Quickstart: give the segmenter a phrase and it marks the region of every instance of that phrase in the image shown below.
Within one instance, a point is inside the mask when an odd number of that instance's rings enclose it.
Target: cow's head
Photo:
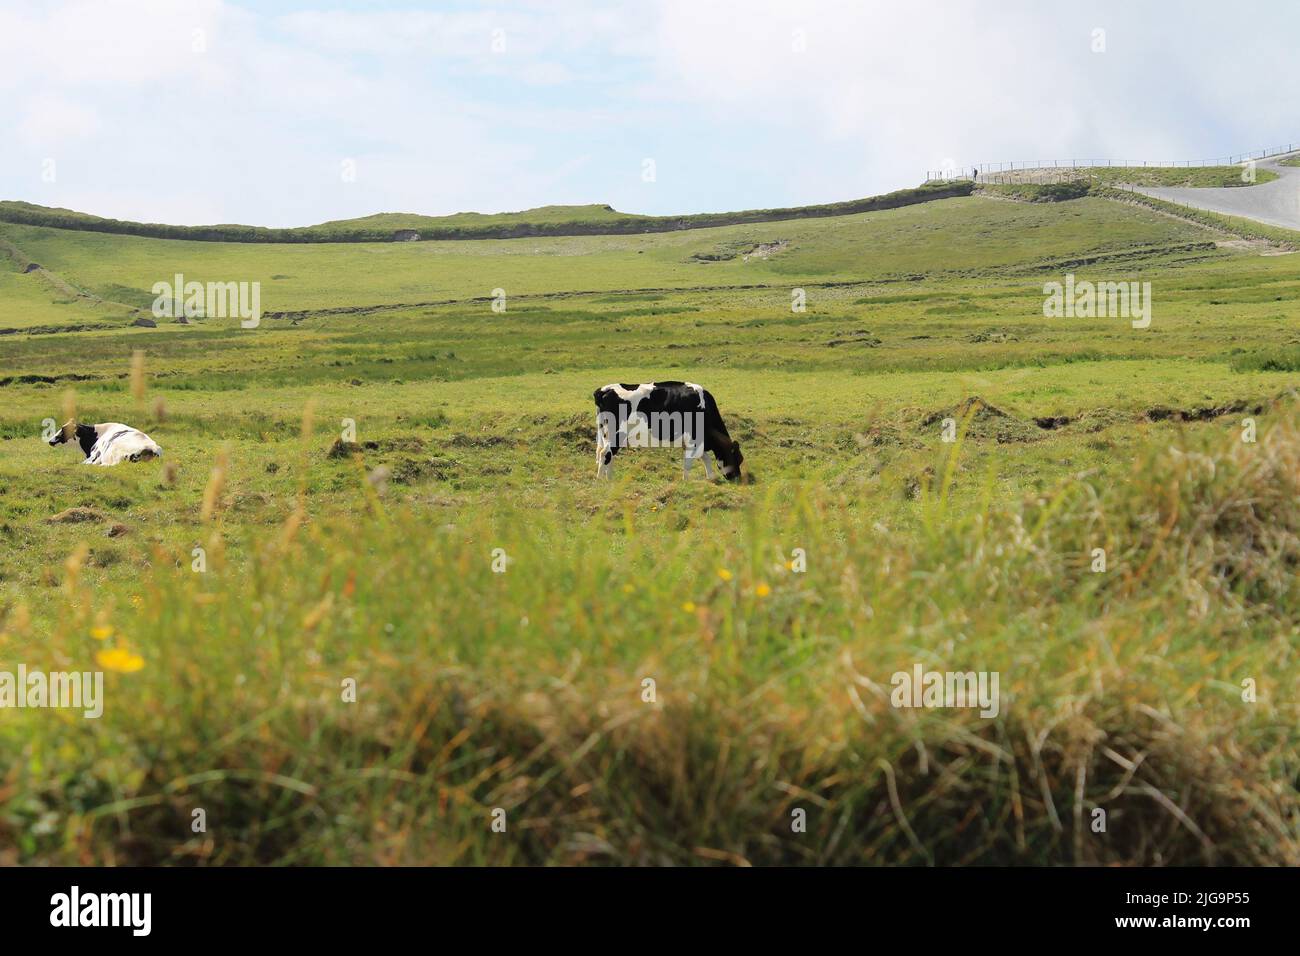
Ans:
[[[732,442],[729,448],[719,456],[722,474],[728,481],[741,481],[741,465],[744,459],[739,442]]]
[[[79,424],[74,420],[68,420],[49,441],[49,446],[54,447],[75,440],[82,446],[83,450],[93,446],[97,433],[93,426],[85,424]]]

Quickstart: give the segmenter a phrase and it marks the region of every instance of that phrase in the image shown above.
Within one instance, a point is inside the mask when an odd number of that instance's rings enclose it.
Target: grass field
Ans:
[[[0,223],[0,397],[0,668],[106,669],[103,718],[59,710],[0,710],[0,863],[991,863],[1300,864],[1300,591],[1299,283],[1294,255],[1153,209],[1092,196],[1053,204],[959,197],[871,213],[637,235],[400,243],[250,244],[179,241]],[[614,482],[595,482],[593,389],[612,381],[700,381],[715,395],[753,481],[682,482],[678,453],[643,449],[618,456]],[[265,317],[255,330],[218,318],[139,329],[154,284],[178,273],[200,281],[261,281]],[[42,420],[72,417],[141,426],[164,447],[163,460],[99,470],[41,441]],[[1135,330],[1127,318],[1045,318],[1044,282],[1078,279],[1151,282],[1152,325]],[[891,707],[891,675],[914,668],[1000,674],[1000,712]]]
[[[1098,185],[1105,186],[1132,185],[1144,187],[1242,187],[1266,183],[1278,179],[1277,174],[1266,169],[1256,169],[1254,181],[1246,180],[1242,166],[1228,165],[1224,166],[1058,166],[1031,168],[989,174],[1002,184],[1058,182],[1067,179],[1089,180]]]
[[[1142,186],[1222,187],[1242,187],[1269,182],[1278,178],[1277,174],[1265,169],[1256,170],[1253,182],[1245,178],[1242,166],[1230,165],[1225,166],[1191,167],[1149,167],[1139,168],[1093,167],[1085,170],[1089,177],[1102,184],[1122,184]]]

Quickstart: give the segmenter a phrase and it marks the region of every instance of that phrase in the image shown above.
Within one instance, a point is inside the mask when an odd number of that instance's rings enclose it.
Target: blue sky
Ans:
[[[632,2],[389,3],[120,0],[0,1],[0,196],[131,219],[189,224],[240,222],[286,227],[380,212],[504,211],[554,203],[604,202],[631,212],[666,214],[836,201],[911,186],[939,164],[1072,157],[1195,159],[1300,140],[1300,78],[1290,50],[1300,29],[1300,5],[1279,0],[1228,8],[1220,2],[1053,2],[929,0],[924,4],[756,0],[639,0]]]

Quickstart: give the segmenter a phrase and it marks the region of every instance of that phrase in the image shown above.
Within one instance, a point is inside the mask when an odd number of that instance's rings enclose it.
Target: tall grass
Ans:
[[[34,636],[21,606],[3,618],[0,662],[81,669],[108,646],[142,657],[141,670],[108,674],[106,715],[92,722],[57,711],[10,711],[0,723],[0,842],[21,862],[208,863],[1300,864],[1297,569],[1300,565],[1300,415],[1290,408],[1248,445],[1233,431],[1148,448],[1124,484],[1074,481],[1026,502],[958,508],[959,447],[919,505],[926,516],[911,533],[861,522],[853,499],[811,488],[788,509],[773,509],[762,484],[628,496],[619,486],[594,510],[560,496],[550,509],[522,512],[504,500],[456,524],[431,525],[417,508],[389,507],[358,465],[355,518],[314,521],[302,506],[284,524],[247,541],[248,563],[227,563],[219,488],[211,508],[206,574],[191,571],[191,555],[158,550],[131,606],[103,606],[80,583],[78,554],[68,560],[61,595],[69,609],[54,634]],[[1000,672],[1000,714],[891,707],[890,676],[919,663],[929,670]],[[734,518],[732,536],[696,532],[701,509],[724,509]],[[1107,571],[1094,572],[1095,548],[1106,549]],[[206,833],[192,830],[196,808],[206,811]],[[807,572],[792,570],[796,547],[806,554]],[[504,810],[505,833],[491,829],[495,809]],[[356,702],[344,701],[344,681],[355,680]]]

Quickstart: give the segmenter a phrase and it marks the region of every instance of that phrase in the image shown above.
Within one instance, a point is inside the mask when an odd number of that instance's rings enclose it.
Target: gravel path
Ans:
[[[1277,173],[1279,178],[1271,182],[1249,186],[1218,188],[1163,187],[1137,187],[1134,191],[1157,198],[1223,214],[1244,217],[1269,225],[1300,230],[1300,167],[1279,166],[1279,161],[1300,153],[1293,153],[1257,162],[1257,169],[1266,169]]]

